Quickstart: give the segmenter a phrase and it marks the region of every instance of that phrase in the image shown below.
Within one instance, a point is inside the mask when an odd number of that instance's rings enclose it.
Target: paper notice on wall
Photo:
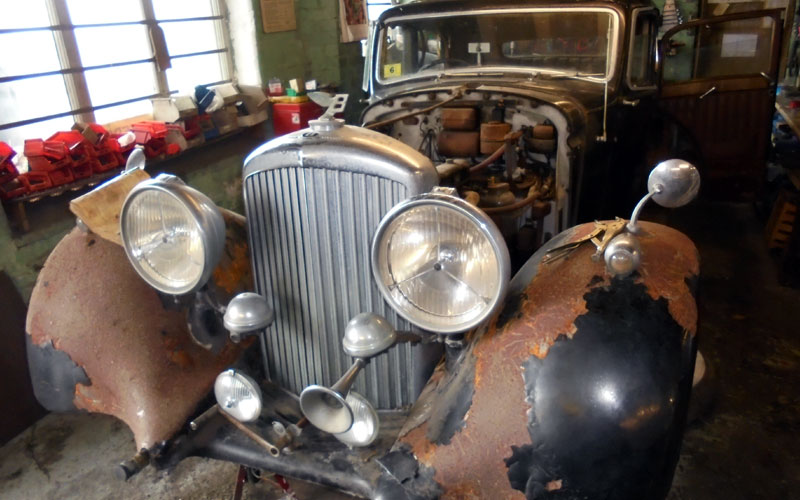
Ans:
[[[295,15],[294,0],[260,0],[261,13],[263,30],[266,33],[296,30],[296,20]]]
[[[758,34],[736,34],[731,33],[727,34],[723,34],[721,54],[721,58],[730,58],[755,57],[757,52],[758,38]]]
[[[366,0],[339,0],[339,15],[341,31],[341,41],[346,43],[366,39],[368,30],[368,22],[367,15]]]

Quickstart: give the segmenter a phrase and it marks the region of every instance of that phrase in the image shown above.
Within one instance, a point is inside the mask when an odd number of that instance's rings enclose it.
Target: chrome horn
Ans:
[[[300,396],[300,406],[303,413],[310,423],[322,430],[330,433],[349,445],[368,445],[377,435],[377,414],[367,400],[361,396],[349,391],[360,371],[368,363],[369,359],[390,348],[397,340],[397,334],[391,325],[382,317],[371,313],[362,313],[353,318],[346,327],[342,343],[345,353],[355,358],[354,363],[340,379],[330,388],[317,385],[310,385],[303,390]]]

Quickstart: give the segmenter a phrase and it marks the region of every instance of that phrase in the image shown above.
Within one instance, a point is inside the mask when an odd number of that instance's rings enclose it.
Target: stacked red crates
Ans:
[[[8,144],[0,141],[0,198],[7,200],[25,194],[27,190],[23,181],[19,179],[19,174],[17,169],[12,160],[16,153]]]

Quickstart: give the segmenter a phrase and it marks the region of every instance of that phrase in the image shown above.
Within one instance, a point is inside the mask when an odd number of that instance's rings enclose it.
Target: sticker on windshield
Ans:
[[[385,64],[383,67],[383,78],[387,79],[397,77],[402,75],[401,63],[396,63],[392,64]]]
[[[477,54],[486,53],[490,52],[490,43],[484,43],[468,43],[468,52],[472,54]]]

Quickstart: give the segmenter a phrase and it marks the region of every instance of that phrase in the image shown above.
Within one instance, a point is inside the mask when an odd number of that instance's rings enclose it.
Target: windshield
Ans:
[[[616,49],[617,17],[611,9],[552,8],[548,9],[494,10],[388,18],[380,29],[380,42],[375,70],[378,81],[382,83],[392,83],[399,80],[443,73],[482,73],[518,71],[571,76],[604,82],[613,72],[614,53]]]

